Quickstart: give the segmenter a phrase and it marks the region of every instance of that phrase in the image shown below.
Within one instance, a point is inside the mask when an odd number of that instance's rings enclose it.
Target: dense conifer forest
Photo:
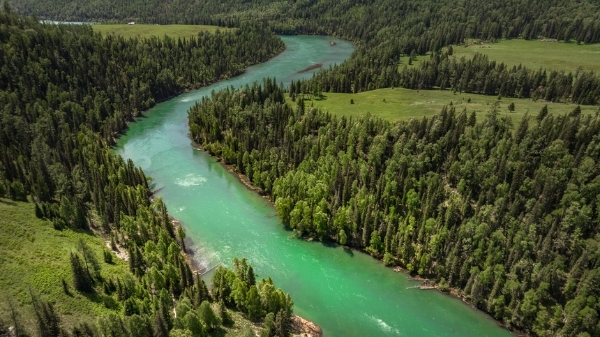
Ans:
[[[200,35],[197,41],[100,39],[87,28],[48,27],[4,13],[5,26],[0,26],[1,56],[8,60],[0,75],[3,128],[0,193],[18,199],[30,194],[37,200],[40,215],[53,220],[55,226],[85,226],[95,216],[119,244],[124,236],[136,238],[130,250],[138,280],[148,274],[145,243],[151,234],[176,245],[179,239],[169,224],[164,204],[148,202],[148,184],[142,172],[103,149],[136,113],[180,91],[239,73],[245,64],[261,61],[282,48],[279,41],[262,28],[247,23],[254,21],[285,34],[327,34],[355,41],[357,49],[352,58],[340,66],[319,72],[312,80],[293,83],[288,90],[271,80],[238,90],[228,89],[214,94],[190,109],[190,136],[212,154],[245,175],[273,199],[282,222],[299,235],[325,240],[364,250],[389,265],[435,280],[442,290],[456,289],[460,295],[508,326],[539,336],[600,336],[600,174],[600,116],[583,116],[577,107],[569,115],[555,116],[545,110],[514,125],[493,106],[486,117],[478,121],[473,113],[446,108],[437,116],[393,124],[381,119],[335,117],[305,106],[301,95],[319,95],[321,91],[352,92],[399,86],[414,89],[439,89],[583,104],[599,104],[600,80],[594,72],[580,70],[573,73],[505,66],[478,54],[472,59],[453,59],[450,44],[461,45],[472,39],[495,41],[503,38],[548,39],[576,43],[600,43],[600,9],[597,1],[526,0],[498,1],[449,0],[251,1],[71,1],[55,1],[10,1],[18,11],[45,19],[161,23],[215,24],[242,28],[235,34]],[[253,316],[259,311],[275,329],[288,313],[287,299],[274,306],[254,307],[256,293],[271,286],[254,284],[238,266],[236,272],[218,271],[214,297]],[[170,293],[202,292],[195,281],[181,277],[170,283]],[[161,324],[161,306],[139,306],[135,309]],[[194,48],[206,48],[202,63],[185,62]],[[426,52],[431,56],[416,67],[402,66]],[[142,219],[154,224],[146,234],[135,227]],[[296,109],[284,103],[286,90],[300,104]],[[178,257],[167,264],[187,275]],[[49,42],[47,51],[35,46],[39,38]],[[25,59],[16,58],[14,50],[22,50]],[[156,56],[142,59],[140,50]]]
[[[258,282],[245,260],[234,261],[234,270],[219,269],[211,295],[203,281],[193,274],[183,252],[185,235],[181,227],[174,227],[161,198],[151,201],[150,184],[143,172],[130,161],[126,162],[109,148],[118,133],[136,116],[156,102],[193,88],[242,73],[247,65],[266,60],[283,49],[283,43],[269,29],[256,25],[244,25],[232,33],[199,34],[195,39],[175,40],[167,37],[139,40],[94,34],[89,26],[61,26],[40,24],[37,20],[13,14],[6,3],[0,17],[0,197],[34,202],[36,215],[58,230],[72,230],[99,233],[110,240],[112,249],[128,255],[130,273],[121,277],[102,276],[100,258],[82,241],[69,257],[73,274],[72,281],[54,285],[89,295],[102,294],[115,313],[105,317],[95,318],[72,327],[62,326],[60,315],[44,297],[32,290],[29,303],[34,306],[36,326],[25,327],[15,314],[7,321],[0,322],[0,335],[10,325],[16,335],[72,336],[203,336],[228,322],[226,306],[236,307],[257,322],[267,315],[266,336],[274,335],[276,330],[286,335],[292,306],[292,299],[275,289],[269,279]],[[108,263],[114,258],[114,253],[106,249],[103,260]],[[241,296],[247,293],[251,306],[241,303]],[[210,303],[215,300],[220,311],[214,313]]]
[[[269,79],[261,85],[218,92],[194,106],[189,112],[191,136],[208,151],[250,178],[253,184],[261,188],[272,197],[282,222],[299,235],[335,242],[364,250],[390,266],[402,266],[410,272],[436,280],[442,289],[455,288],[472,303],[508,325],[541,336],[594,336],[600,334],[598,317],[600,286],[600,170],[600,120],[598,116],[582,116],[577,108],[570,115],[556,116],[542,111],[534,121],[527,117],[515,126],[493,108],[484,120],[477,121],[474,113],[446,108],[438,116],[393,124],[378,118],[357,119],[338,117],[299,105],[296,109],[285,103],[283,90]]]
[[[320,73],[318,82],[321,90],[335,92],[356,92],[398,86],[414,89],[437,88],[505,96],[541,98],[552,101],[570,101],[580,104],[596,104],[600,89],[600,81],[596,74],[582,71],[568,74],[537,69],[512,69],[488,60],[483,56],[470,60],[448,60],[448,53],[441,53],[442,48],[451,44],[464,44],[470,39],[493,41],[503,38],[517,38],[532,39],[545,38],[582,43],[600,43],[600,7],[593,1],[568,2],[559,0],[545,1],[529,1],[519,0],[499,2],[463,1],[374,0],[366,1],[215,1],[200,1],[184,0],[168,3],[157,1],[134,1],[123,3],[107,0],[78,2],[64,0],[60,1],[15,1],[14,4],[20,12],[50,19],[73,20],[137,20],[148,23],[198,23],[237,26],[248,21],[263,21],[281,34],[328,34],[357,42],[357,51],[352,59],[332,71]],[[429,52],[437,52],[429,62],[416,69],[396,71],[401,62]]]

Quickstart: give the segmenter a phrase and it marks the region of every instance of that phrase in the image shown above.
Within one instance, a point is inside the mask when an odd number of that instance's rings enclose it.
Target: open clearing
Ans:
[[[10,299],[16,309],[21,323],[31,332],[35,333],[37,324],[31,302],[30,291],[52,304],[61,317],[62,327],[69,329],[81,322],[95,323],[98,318],[105,316],[111,312],[122,316],[122,306],[116,299],[116,294],[109,296],[99,291],[95,294],[81,294],[74,289],[69,259],[70,252],[75,251],[80,237],[94,250],[101,265],[103,278],[123,277],[129,273],[128,263],[113,256],[113,264],[106,264],[103,259],[103,251],[106,247],[104,239],[87,232],[68,229],[55,230],[51,222],[36,218],[33,204],[0,198],[0,282],[0,321],[11,322],[9,315],[10,311],[7,299]],[[248,329],[258,330],[258,326],[247,319],[239,312],[227,310],[235,324],[223,327],[214,332],[213,336],[243,336]],[[63,291],[62,279],[69,285],[69,295]]]
[[[52,223],[35,217],[34,204],[0,199],[0,279],[0,320],[8,321],[8,304],[6,300],[10,298],[21,314],[24,325],[31,329],[36,325],[33,321],[34,315],[29,292],[31,291],[42,299],[55,304],[55,309],[60,313],[64,326],[68,328],[82,321],[95,322],[96,318],[108,314],[111,310],[106,307],[111,306],[120,314],[120,304],[111,297],[100,293],[82,295],[74,289],[69,257],[70,252],[76,251],[77,241],[81,238],[94,250],[102,268],[103,277],[110,278],[117,275],[122,276],[128,272],[127,262],[114,257],[113,264],[106,264],[103,259],[104,240],[87,232],[65,229],[60,231],[54,229]],[[70,295],[63,292],[62,279],[68,284]]]
[[[454,45],[453,48],[454,56],[458,59],[464,56],[469,59],[476,53],[481,53],[487,55],[492,60],[505,63],[509,66],[517,66],[520,64],[529,68],[537,70],[541,67],[545,69],[570,72],[575,72],[580,66],[586,71],[592,70],[596,72],[600,72],[600,44],[587,44],[578,45],[574,42],[567,43],[561,42],[549,42],[538,40],[531,40],[513,39],[511,40],[502,40],[497,43],[474,44],[467,47]]]
[[[552,103],[540,100],[536,102],[529,99],[503,98],[499,101],[497,97],[467,93],[457,94],[447,90],[414,90],[399,88],[392,89],[388,88],[354,94],[324,93],[323,99],[305,100],[305,107],[313,106],[337,115],[360,117],[369,114],[393,121],[403,120],[438,114],[444,106],[452,104],[458,112],[466,108],[468,112],[475,111],[479,120],[482,120],[486,113],[490,111],[496,101],[499,102],[499,110],[502,115],[510,116],[516,126],[528,111],[531,116],[535,116],[547,104],[550,113],[562,114],[571,112],[577,105],[564,103]],[[592,114],[598,111],[600,107],[592,106],[580,106],[583,113]],[[515,112],[509,112],[508,106],[512,101],[515,105]],[[349,103],[353,100],[354,104]]]
[[[95,32],[99,32],[103,34],[113,34],[131,38],[135,37],[142,38],[152,37],[153,36],[162,37],[166,35],[173,38],[187,38],[195,36],[202,31],[207,31],[213,33],[218,30],[223,31],[231,30],[230,28],[226,28],[214,26],[202,25],[160,25],[138,24],[133,25],[123,24],[102,24],[100,25],[93,25],[92,27]]]

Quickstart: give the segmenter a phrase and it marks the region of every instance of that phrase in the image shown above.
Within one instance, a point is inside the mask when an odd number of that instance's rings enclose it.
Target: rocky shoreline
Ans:
[[[297,315],[293,315],[291,319],[291,328],[290,333],[291,331],[292,336],[299,337],[318,337],[322,336],[322,330],[319,326],[314,323],[303,318]]]

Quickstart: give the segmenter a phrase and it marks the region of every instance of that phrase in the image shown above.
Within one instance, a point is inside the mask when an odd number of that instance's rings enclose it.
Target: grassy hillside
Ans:
[[[55,230],[50,222],[36,218],[34,212],[34,204],[0,198],[0,271],[0,322],[10,323],[8,300],[9,297],[17,309],[21,322],[31,332],[35,331],[36,322],[31,302],[30,291],[53,304],[60,316],[64,327],[69,329],[80,322],[94,323],[98,318],[113,312],[121,315],[122,309],[117,300],[105,294],[85,295],[74,290],[69,258],[70,251],[76,251],[78,239],[83,239],[95,252],[102,266],[102,276],[108,278],[129,274],[128,263],[113,256],[114,265],[105,263],[102,258],[103,251],[106,246],[104,239],[86,232],[79,232],[67,229],[61,231]],[[228,310],[234,324],[221,327],[214,334],[222,336],[242,336],[250,329],[257,331],[258,325],[253,324],[239,312]],[[63,292],[62,279],[68,284],[69,294]],[[215,311],[217,306],[213,304]]]
[[[224,28],[215,26],[201,25],[160,25],[138,24],[133,25],[123,24],[105,24],[101,25],[92,25],[94,31],[104,34],[113,34],[125,37],[137,37],[142,38],[154,36],[161,37],[165,35],[175,38],[183,38],[195,36],[201,31],[207,31],[213,33],[219,30],[224,31],[231,30],[228,28]]]
[[[453,45],[453,55],[457,60],[463,57],[470,59],[477,53],[485,54],[492,60],[504,63],[511,67],[520,65],[536,70],[540,68],[559,71],[574,72],[581,66],[582,70],[600,72],[600,44],[582,44],[558,42],[546,42],[539,40],[531,40],[513,39],[511,40],[502,40],[497,43],[490,43],[478,44],[473,41],[467,46]],[[401,58],[398,68],[401,72],[405,66],[409,68],[418,67],[421,60],[429,59],[429,53],[425,55],[418,55],[414,61],[409,64],[409,59],[407,55]]]
[[[78,240],[83,239],[94,251],[101,264],[103,277],[122,276],[129,273],[127,263],[115,257],[112,264],[105,263],[103,259],[103,251],[106,246],[104,239],[85,232],[79,232],[69,229],[55,230],[51,222],[35,218],[34,204],[0,199],[0,271],[0,319],[7,321],[8,309],[6,299],[12,298],[25,320],[35,318],[31,305],[30,291],[55,305],[55,309],[61,314],[65,327],[69,328],[81,321],[95,322],[96,318],[107,314],[111,311],[120,313],[120,306],[117,301],[104,294],[83,295],[74,289],[69,259],[70,252],[76,250]],[[65,280],[69,288],[69,295],[63,289],[62,280]],[[32,327],[33,321],[25,325]]]
[[[475,111],[479,116],[487,113],[492,107],[494,103],[498,102],[501,113],[509,115],[515,124],[519,122],[527,111],[534,117],[546,104],[551,113],[562,114],[572,111],[577,105],[574,104],[551,103],[543,101],[533,101],[529,99],[503,98],[499,101],[497,97],[473,94],[455,94],[451,91],[431,90],[414,90],[399,88],[392,89],[388,88],[354,94],[324,93],[323,99],[305,100],[305,106],[309,107],[313,106],[337,115],[352,116],[364,116],[368,113],[393,121],[434,115],[440,112],[443,106],[453,104],[460,111],[465,108],[469,111]],[[580,106],[583,113],[592,114],[599,110],[597,106]],[[508,107],[510,103],[515,103],[515,112],[509,112]],[[355,104],[350,104],[352,99]]]
[[[550,70],[573,72],[577,70],[580,66],[585,70],[600,71],[600,44],[587,44],[578,45],[574,42],[570,43],[556,42],[547,42],[539,40],[530,40],[515,39],[511,40],[502,40],[498,43],[473,44],[469,46],[453,46],[454,55],[457,59],[464,56],[471,59],[475,53],[480,53],[488,55],[490,59],[505,63],[510,66],[518,66],[519,64],[534,69],[544,68]]]

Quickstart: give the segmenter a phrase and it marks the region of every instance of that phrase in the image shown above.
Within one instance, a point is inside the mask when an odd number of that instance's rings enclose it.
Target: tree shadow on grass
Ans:
[[[213,330],[209,333],[210,336],[215,337],[224,337],[226,336],[228,331],[222,327],[220,325],[219,327]]]
[[[120,309],[120,303],[111,296],[101,293],[95,291],[87,293],[85,292],[79,292],[82,296],[95,303],[103,304],[107,309],[116,310]]]
[[[0,203],[12,206],[17,206],[17,203],[13,201],[8,199],[0,198]]]

